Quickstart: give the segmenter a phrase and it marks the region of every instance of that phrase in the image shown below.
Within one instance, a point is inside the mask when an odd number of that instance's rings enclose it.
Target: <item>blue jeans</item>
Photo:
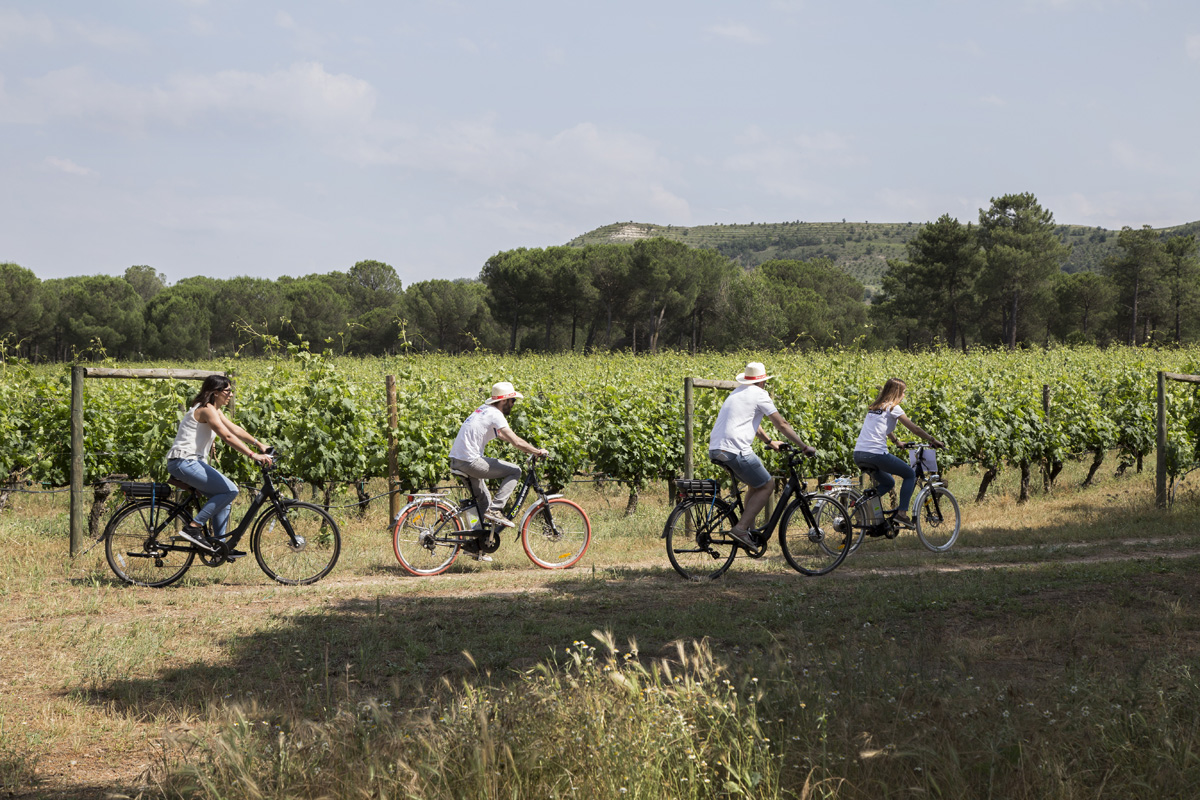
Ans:
[[[208,496],[208,501],[193,518],[196,523],[203,524],[211,519],[213,524],[210,529],[214,538],[225,539],[230,513],[230,506],[240,492],[237,486],[212,466],[198,459],[168,459],[167,470],[169,474]]]
[[[771,480],[771,476],[756,454],[740,454],[722,450],[713,449],[709,451],[709,458],[726,466],[738,480],[753,489],[758,489],[765,485]]]
[[[880,496],[887,493],[896,485],[892,475],[901,476],[902,482],[899,498],[899,508],[907,515],[916,481],[915,471],[909,464],[893,454],[876,454],[863,451],[855,451],[852,458],[859,467],[871,467],[876,469],[876,482]]]

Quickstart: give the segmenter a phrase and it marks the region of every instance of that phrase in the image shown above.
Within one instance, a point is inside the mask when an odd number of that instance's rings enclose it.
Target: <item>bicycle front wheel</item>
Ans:
[[[419,576],[428,576],[440,574],[450,567],[462,550],[458,534],[465,529],[461,519],[450,506],[435,500],[427,500],[413,504],[399,516],[393,534],[394,552],[399,563],[409,573]]]
[[[521,541],[527,555],[534,564],[545,569],[563,569],[573,566],[582,558],[590,543],[591,535],[590,521],[585,511],[574,502],[564,498],[551,498],[547,502],[532,508],[521,528]]]
[[[796,498],[786,509],[779,528],[779,543],[785,558],[792,567],[803,574],[813,576],[826,574],[836,568],[850,552],[856,534],[851,516],[839,501],[827,494]],[[789,539],[789,529],[794,518],[799,530]],[[805,508],[809,509],[811,520],[804,513]]]
[[[738,547],[729,532],[738,519],[733,510],[723,499],[685,498],[669,515],[664,531],[668,558],[674,569],[684,578],[695,581],[718,578],[729,568],[735,557]]]
[[[319,506],[304,502],[285,500],[281,511],[278,507],[271,507],[259,518],[252,533],[251,548],[261,569],[272,579],[288,585],[304,585],[314,583],[328,574],[334,568],[340,553],[340,531],[336,522],[329,513]]]
[[[957,500],[949,490],[942,486],[935,485],[924,488],[918,496],[914,513],[917,536],[930,551],[943,552],[951,548],[957,540],[961,525],[961,517]]]
[[[147,502],[126,506],[117,512],[109,522],[104,533],[106,558],[111,569],[118,578],[129,584],[151,587],[164,587],[180,579],[192,564],[195,554],[191,543],[176,535],[187,520],[186,513],[180,505],[170,501]]]

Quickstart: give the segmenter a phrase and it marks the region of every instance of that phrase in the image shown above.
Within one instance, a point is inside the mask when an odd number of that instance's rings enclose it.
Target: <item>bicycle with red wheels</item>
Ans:
[[[499,548],[504,527],[484,521],[479,502],[473,495],[459,502],[446,493],[410,494],[409,503],[400,510],[393,525],[393,547],[398,562],[409,573],[420,576],[437,575],[447,570],[463,551],[477,559],[490,561],[490,555]],[[522,481],[504,511],[506,518],[516,519],[531,492],[537,497],[514,526],[528,559],[543,569],[564,569],[575,565],[585,554],[591,539],[590,519],[582,507],[559,494],[547,494],[539,483],[536,470],[538,456],[530,456],[523,469]],[[465,475],[455,473],[466,486],[470,495],[470,486]]]

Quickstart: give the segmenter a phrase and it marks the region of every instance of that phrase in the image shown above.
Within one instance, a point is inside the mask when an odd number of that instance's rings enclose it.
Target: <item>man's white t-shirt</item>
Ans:
[[[721,407],[709,440],[709,450],[722,450],[739,454],[749,454],[757,431],[764,417],[776,413],[777,409],[768,393],[759,384],[747,384],[734,389]]]
[[[462,424],[450,451],[449,457],[465,461],[472,461],[483,456],[485,445],[496,437],[499,430],[508,427],[505,415],[492,404],[484,404],[477,408]]]
[[[889,410],[868,410],[861,430],[853,450],[881,455],[888,454],[887,438],[894,431],[898,419],[905,414],[898,404]]]

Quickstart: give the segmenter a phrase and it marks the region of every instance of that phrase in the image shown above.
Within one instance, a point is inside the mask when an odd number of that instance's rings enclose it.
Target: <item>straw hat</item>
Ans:
[[[511,382],[503,381],[494,384],[491,389],[491,396],[484,404],[493,404],[510,398],[517,399],[521,399],[525,396],[516,390]]]
[[[774,376],[767,375],[764,365],[759,362],[749,362],[743,372],[737,375],[735,379],[738,383],[743,385],[763,382]]]

